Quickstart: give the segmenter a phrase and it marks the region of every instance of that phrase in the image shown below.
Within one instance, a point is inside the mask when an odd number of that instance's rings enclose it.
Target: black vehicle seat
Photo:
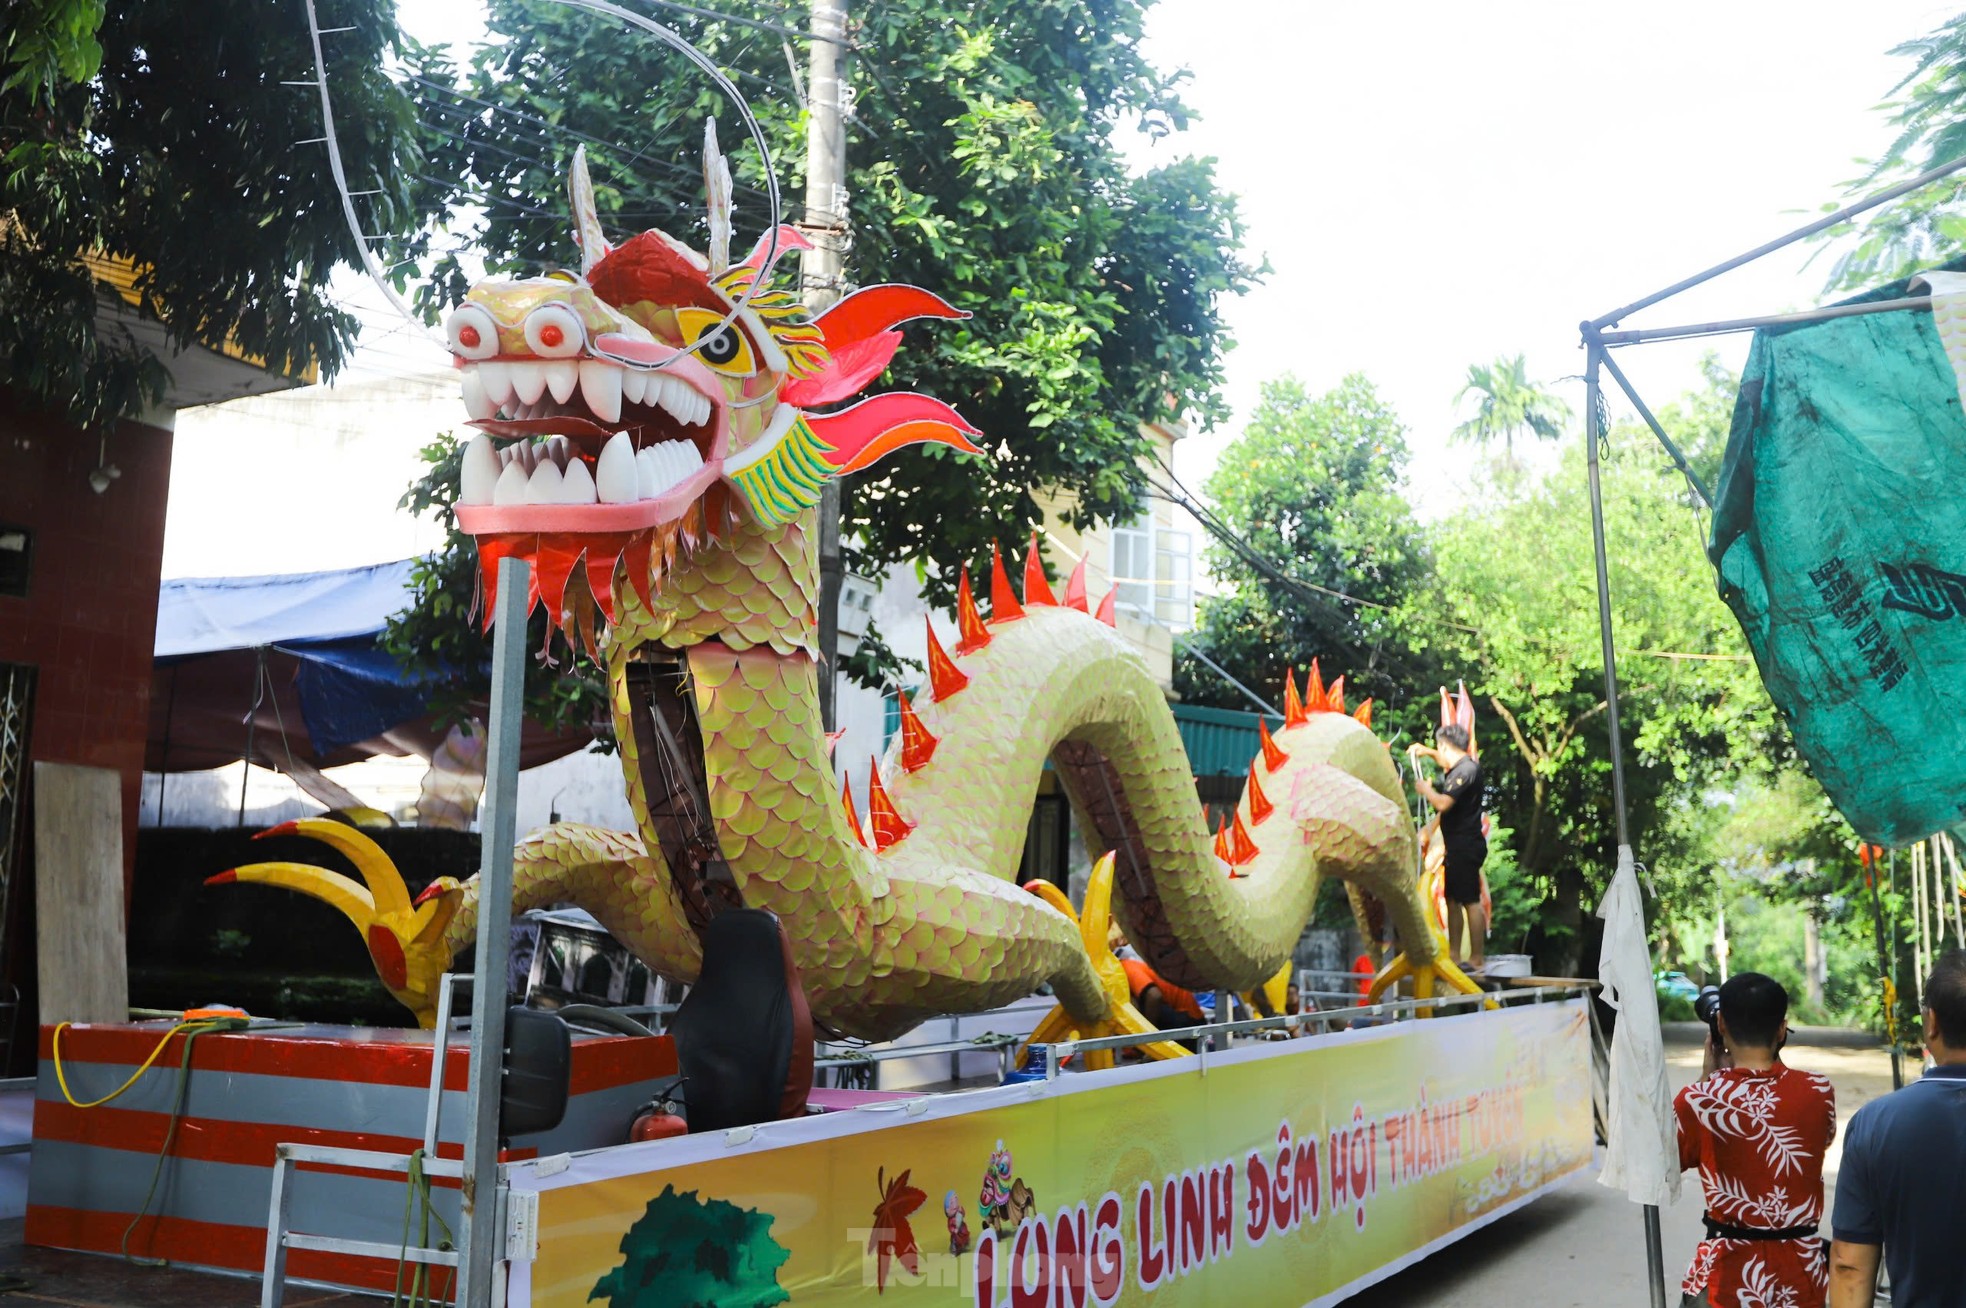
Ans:
[[[716,915],[702,933],[703,963],[700,976],[672,1017],[668,1030],[674,1039],[691,1132],[712,1131],[802,1115],[812,1080],[812,1023],[788,939],[778,918],[768,910],[729,908]]]

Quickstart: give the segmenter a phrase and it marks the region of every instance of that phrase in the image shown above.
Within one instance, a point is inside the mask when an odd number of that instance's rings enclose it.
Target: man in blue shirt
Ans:
[[[1966,950],[1952,950],[1938,960],[1924,990],[1923,1024],[1926,1047],[1936,1065],[1919,1080],[1858,1110],[1848,1126],[1835,1196],[1829,1308],[1872,1308],[1880,1260],[1888,1267],[1893,1308],[1949,1308],[1966,1303],[1966,1258],[1960,1255],[1959,1220],[1966,1207]]]

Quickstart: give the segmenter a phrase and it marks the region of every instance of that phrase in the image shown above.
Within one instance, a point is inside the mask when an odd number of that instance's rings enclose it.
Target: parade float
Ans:
[[[1211,832],[1165,694],[1078,570],[1055,592],[1034,549],[1016,587],[1000,554],[989,564],[987,617],[963,568],[953,643],[929,634],[926,684],[900,699],[900,731],[865,779],[866,819],[836,778],[818,700],[816,508],[824,486],[912,443],[944,446],[948,476],[984,455],[958,412],[923,394],[861,395],[901,346],[901,324],[964,317],[925,289],[867,286],[814,317],[786,288],[776,260],[805,241],[783,226],[734,259],[726,171],[709,137],[708,251],[651,230],[616,243],[604,235],[580,157],[570,175],[577,272],[477,284],[444,323],[475,437],[464,451],[457,521],[477,540],[488,619],[503,576],[526,575],[525,603],[605,666],[633,832],[562,823],[530,833],[512,851],[512,906],[579,905],[661,976],[694,988],[664,1035],[576,1038],[567,1124],[506,1142],[499,1291],[511,1305],[839,1303],[864,1299],[985,1305],[1332,1302],[1531,1199],[1588,1164],[1592,1143],[1587,1018],[1581,999],[1499,1006],[1454,965],[1432,919],[1399,768],[1339,679],[1289,680],[1282,728],[1266,728],[1233,819]],[[209,1265],[258,1268],[236,1231],[267,1203],[275,1142],[329,1141],[414,1155],[425,1104],[409,1087],[443,1084],[425,1035],[246,1031],[205,1034],[183,1054],[191,1108],[151,1085],[115,1109],[68,1108],[71,1158],[59,1178],[37,1149],[37,1242],[112,1250],[150,1212],[140,1250]],[[1164,1039],[1134,1006],[1110,925],[1162,979],[1197,992],[1257,992],[1287,968],[1324,877],[1340,878],[1374,940],[1388,924],[1398,947],[1371,986],[1376,1016],[1433,1015],[1290,1040],[1234,1042],[1230,1026]],[[361,930],[382,980],[424,1025],[446,1034],[444,975],[481,930],[479,883],[439,879],[419,896],[360,832],[323,819],[281,829],[334,846],[361,878],[287,860],[237,867],[215,882],[284,886],[334,904]],[[1046,988],[1056,1001],[1020,1057],[1044,1072],[994,1087],[930,1096],[809,1096],[811,1035],[887,1041],[938,1015],[987,1011]],[[1049,765],[1098,857],[1082,902],[1014,882],[1033,795]],[[404,1169],[319,1166],[293,1193],[316,1195],[308,1223],[394,1227]],[[61,1098],[84,1103],[119,1082],[145,1042],[123,1029],[71,1030]],[[203,1171],[143,1197],[109,1154],[158,1146],[166,1109]],[[388,1287],[387,1260],[338,1258],[318,1240],[286,1270],[321,1281]],[[631,1100],[660,1093],[680,1068],[684,1109],[631,1143]],[[425,1138],[434,1210],[457,1213],[434,1119]]]

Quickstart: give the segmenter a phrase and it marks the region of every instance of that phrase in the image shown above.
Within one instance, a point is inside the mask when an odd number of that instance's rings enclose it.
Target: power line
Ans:
[[[1235,556],[1265,576],[1293,591],[1310,592],[1346,603],[1396,613],[1396,606],[1366,599],[1287,575],[1280,565],[1271,560],[1193,496],[1158,451],[1154,452],[1155,461],[1164,469],[1177,490],[1172,490],[1148,477],[1148,484],[1164,499],[1189,511],[1210,535],[1222,542]],[[1707,653],[1635,648],[1629,652],[1665,660],[1747,662],[1752,660],[1746,655]],[[1484,629],[1443,617],[1434,619],[1439,624],[1474,635],[1485,642],[1494,640]],[[1528,641],[1549,646],[1554,643],[1525,631],[1522,636]]]

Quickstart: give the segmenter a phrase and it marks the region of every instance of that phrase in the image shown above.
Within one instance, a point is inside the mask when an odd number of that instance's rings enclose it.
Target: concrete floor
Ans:
[[[260,1302],[259,1280],[191,1272],[169,1267],[147,1267],[106,1256],[24,1247],[21,1242],[22,1220],[0,1221],[0,1305],[34,1308],[42,1304],[65,1308],[251,1308]],[[353,1308],[377,1303],[376,1299],[294,1286],[285,1297],[285,1308]]]
[[[1599,1186],[1591,1173],[1345,1302],[1357,1308],[1493,1308],[1504,1304],[1543,1308],[1646,1308],[1649,1302],[1641,1209],[1618,1193]],[[1836,1086],[1839,1133],[1860,1105],[1892,1090],[1888,1052],[1847,1032],[1804,1032],[1783,1055],[1790,1065],[1829,1076]],[[1696,1174],[1687,1173],[1677,1203],[1660,1214],[1669,1304],[1678,1305],[1680,1280],[1702,1233],[1702,1200]],[[1667,1031],[1669,1075],[1675,1092],[1700,1074],[1702,1026],[1677,1023]],[[1827,1160],[1826,1188],[1832,1198],[1840,1148],[1834,1145]]]

